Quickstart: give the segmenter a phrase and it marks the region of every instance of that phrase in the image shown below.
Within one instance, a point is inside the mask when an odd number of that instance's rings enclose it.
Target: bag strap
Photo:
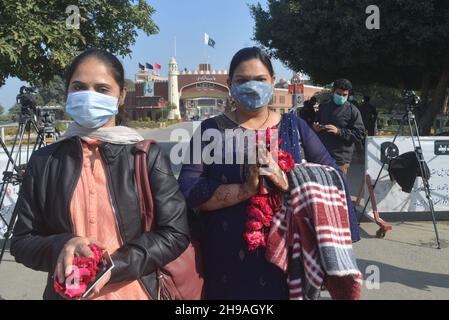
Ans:
[[[156,144],[156,141],[147,139],[139,142],[136,144],[135,165],[135,175],[138,194],[139,204],[141,212],[141,217],[142,227],[145,233],[151,231],[154,226],[154,206],[148,172],[148,157],[152,144]],[[158,300],[172,300],[174,299],[167,287],[166,281],[164,281],[164,277],[159,267],[156,270],[156,275],[158,283],[157,294],[154,298]]]
[[[135,176],[137,188],[139,204],[140,208],[141,216],[142,227],[145,232],[152,230],[154,219],[154,206],[149,178],[148,169],[148,155],[152,145],[157,143],[153,140],[144,140],[136,143],[136,152],[134,160],[135,162]]]

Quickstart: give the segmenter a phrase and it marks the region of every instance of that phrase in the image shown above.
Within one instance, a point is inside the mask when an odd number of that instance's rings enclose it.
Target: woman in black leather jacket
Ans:
[[[88,256],[92,254],[88,244],[93,243],[110,252],[115,266],[112,270],[94,289],[89,299],[155,299],[157,295],[157,282],[155,270],[178,257],[188,247],[189,239],[185,200],[171,169],[169,160],[157,145],[153,145],[148,155],[149,175],[155,209],[156,229],[152,232],[143,232],[134,174],[134,162],[135,144],[144,139],[132,129],[116,125],[116,116],[126,94],[123,68],[118,59],[108,52],[91,48],[77,57],[69,68],[67,76],[67,111],[75,121],[69,128],[61,141],[36,151],[29,161],[16,207],[18,218],[11,243],[11,253],[17,261],[33,269],[49,273],[44,299],[60,299],[54,288],[54,281],[64,282],[71,272],[66,267],[71,266],[74,256]]]

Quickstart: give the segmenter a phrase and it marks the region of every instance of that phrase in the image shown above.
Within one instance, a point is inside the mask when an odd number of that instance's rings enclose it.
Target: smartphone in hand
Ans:
[[[109,253],[105,250],[103,257],[103,269],[99,270],[96,276],[94,281],[91,282],[88,286],[86,291],[82,296],[80,299],[81,300],[85,299],[90,293],[95,286],[103,279],[106,274],[114,268],[114,264],[111,258]]]
[[[317,122],[316,123],[315,121],[314,126],[315,131],[319,132],[325,129],[324,127],[325,126]]]

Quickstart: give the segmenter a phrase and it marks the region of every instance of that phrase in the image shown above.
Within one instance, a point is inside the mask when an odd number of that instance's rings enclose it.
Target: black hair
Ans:
[[[370,102],[371,97],[369,96],[364,96],[363,100],[366,102]]]
[[[254,59],[260,60],[269,71],[270,76],[274,77],[274,70],[269,55],[261,49],[257,47],[247,47],[238,51],[232,58],[229,70],[229,75],[230,79],[232,79],[235,71],[238,66],[243,62]]]
[[[316,102],[317,101],[317,97],[316,96],[312,96],[310,99],[310,101],[315,101]]]
[[[352,85],[350,81],[346,79],[339,79],[334,81],[333,86],[334,92],[336,89],[347,90],[351,91],[352,89]]]
[[[117,57],[111,53],[105,50],[95,48],[91,48],[86,50],[80,54],[76,57],[74,59],[68,68],[66,72],[65,83],[67,93],[70,83],[72,77],[79,65],[87,59],[91,58],[95,58],[102,62],[108,66],[115,80],[119,86],[121,91],[125,88],[125,82],[124,69],[121,63]]]

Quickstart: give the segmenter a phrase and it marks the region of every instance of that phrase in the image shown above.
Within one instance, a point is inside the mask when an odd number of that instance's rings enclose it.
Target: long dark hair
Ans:
[[[89,58],[95,58],[105,64],[109,69],[114,79],[119,86],[121,93],[125,87],[125,75],[123,66],[120,61],[116,56],[109,52],[105,50],[95,48],[91,48],[86,50],[80,54],[75,58],[67,69],[65,78],[65,82],[66,96],[72,77],[79,65]],[[122,123],[125,118],[125,114],[123,106],[119,106],[119,112],[116,118],[116,124],[118,125]]]
[[[257,47],[247,47],[238,51],[232,58],[229,70],[229,78],[232,79],[236,69],[242,62],[254,59],[260,60],[265,66],[268,70],[271,76],[274,77],[274,70],[269,55],[267,54],[261,49]]]

